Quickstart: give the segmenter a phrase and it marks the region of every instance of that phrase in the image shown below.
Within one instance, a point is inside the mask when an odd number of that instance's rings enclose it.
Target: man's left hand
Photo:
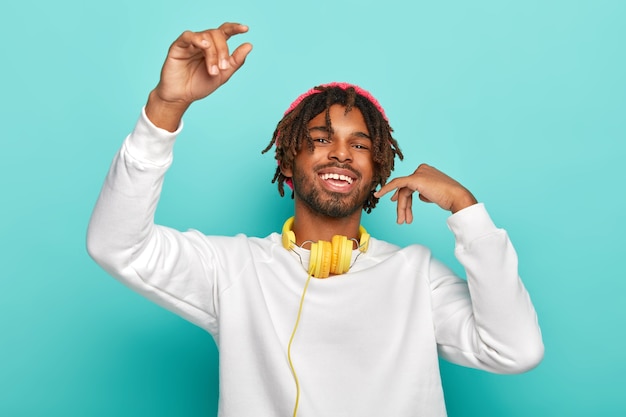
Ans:
[[[395,178],[383,186],[373,196],[379,198],[391,191],[396,190],[390,200],[397,202],[397,224],[411,223],[413,219],[412,207],[413,193],[418,192],[419,199],[425,202],[434,203],[444,209],[455,213],[478,202],[469,190],[468,190],[455,180],[433,167],[426,164],[421,164],[412,175]]]

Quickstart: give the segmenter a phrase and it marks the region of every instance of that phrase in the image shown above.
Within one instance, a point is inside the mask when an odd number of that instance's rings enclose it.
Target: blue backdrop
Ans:
[[[410,174],[421,161],[432,164],[463,182],[487,206],[498,224],[508,230],[521,257],[521,272],[538,311],[546,346],[545,360],[537,369],[520,376],[498,376],[442,363],[449,416],[625,416],[623,389],[626,304],[624,191],[621,161],[626,154],[626,57],[624,50],[626,7],[625,1],[419,1],[323,0],[308,4],[291,1],[128,1],[26,0],[3,5],[0,17],[2,156],[0,173],[0,416],[212,416],[217,404],[217,353],[210,335],[132,293],[100,270],[87,256],[84,243],[86,225],[108,165],[156,82],[168,46],[184,29],[201,30],[229,20],[247,23],[251,31],[241,38],[255,45],[244,69],[215,94],[189,111],[156,220],[178,229],[197,228],[207,233],[265,235],[279,228],[292,209],[291,199],[280,199],[271,180],[274,158],[260,155],[284,109],[296,95],[317,84],[334,80],[356,82],[374,93],[384,105],[406,157],[395,174]],[[395,226],[395,206],[387,200],[363,221],[373,235],[402,245],[417,242],[430,246],[437,256],[458,270],[444,213],[430,205],[418,205],[413,226]]]

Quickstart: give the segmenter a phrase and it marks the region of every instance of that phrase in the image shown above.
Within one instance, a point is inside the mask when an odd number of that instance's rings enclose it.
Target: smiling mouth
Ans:
[[[352,184],[354,180],[353,178],[342,174],[325,173],[320,175],[320,178],[325,181],[331,180],[338,181],[342,181],[348,184]]]

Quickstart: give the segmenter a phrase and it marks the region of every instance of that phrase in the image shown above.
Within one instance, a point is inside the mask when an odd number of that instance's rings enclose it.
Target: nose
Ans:
[[[338,161],[339,162],[347,162],[352,161],[351,146],[343,141],[334,139],[332,142],[332,145],[329,150],[328,157],[329,159]]]

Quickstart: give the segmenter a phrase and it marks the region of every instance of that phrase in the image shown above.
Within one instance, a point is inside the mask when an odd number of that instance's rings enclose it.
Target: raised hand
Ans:
[[[434,203],[444,209],[454,213],[478,202],[469,190],[468,190],[455,180],[433,167],[422,163],[412,175],[395,178],[383,186],[374,195],[379,198],[391,191],[396,190],[390,200],[397,202],[397,223],[411,223],[413,219],[412,207],[413,193],[417,191],[420,200],[425,202]]]
[[[183,114],[190,104],[209,95],[226,82],[244,63],[247,56],[253,47],[250,43],[244,43],[238,47],[230,54],[227,42],[232,36],[248,32],[248,27],[237,23],[224,23],[216,29],[211,29],[200,32],[187,31],[180,35],[169,48],[168,54],[162,69],[160,80],[156,88],[151,93],[146,108],[146,113],[154,124],[168,130],[175,130],[178,126]]]

